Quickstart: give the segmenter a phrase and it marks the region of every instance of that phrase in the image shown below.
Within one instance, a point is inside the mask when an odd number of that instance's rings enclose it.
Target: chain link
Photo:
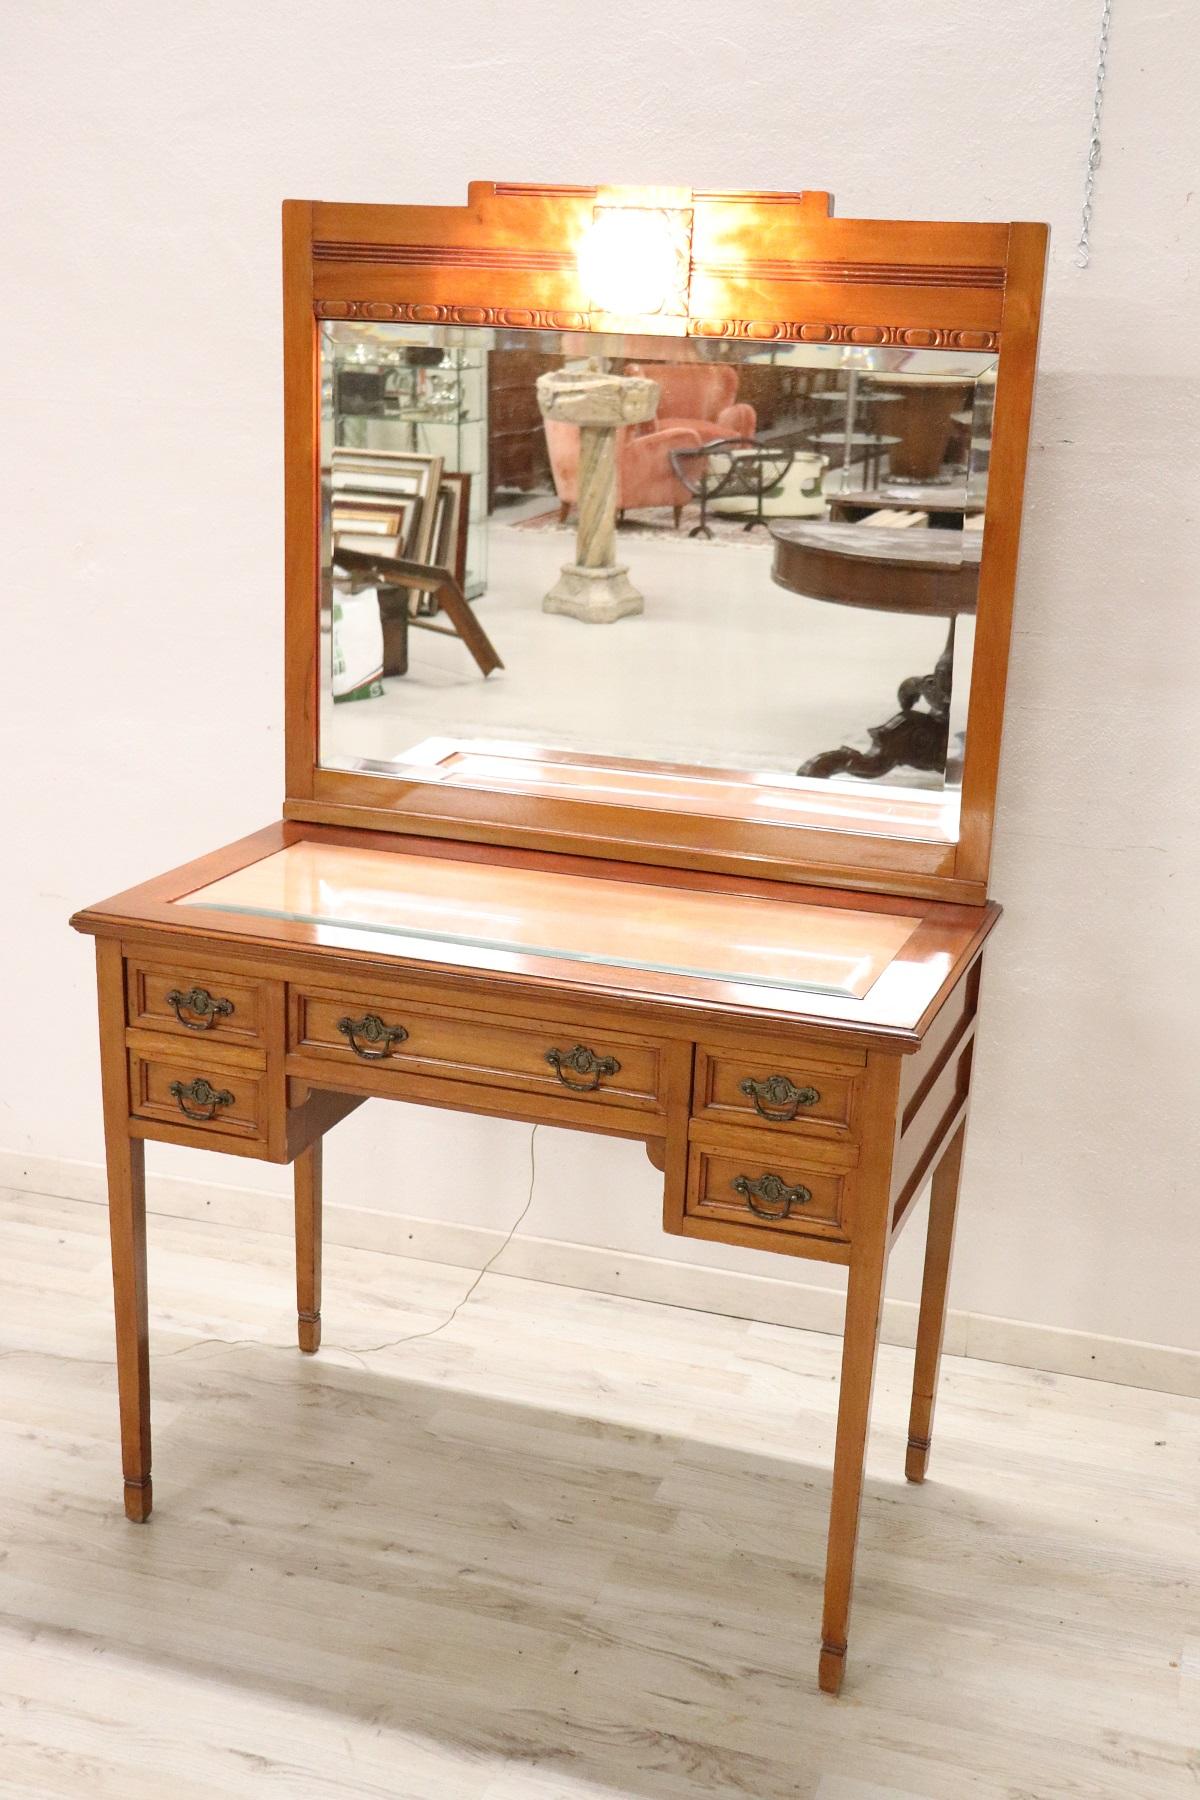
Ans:
[[[1081,229],[1076,251],[1076,265],[1081,269],[1087,268],[1090,261],[1090,235],[1096,172],[1101,159],[1100,125],[1107,65],[1113,0],[1104,0],[1100,29],[1089,142],[1085,177]]]

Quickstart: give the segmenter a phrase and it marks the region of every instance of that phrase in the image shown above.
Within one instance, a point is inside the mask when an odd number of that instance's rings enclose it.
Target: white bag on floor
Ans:
[[[332,601],[332,694],[334,703],[382,696],[383,638],[377,589],[367,588],[353,594],[335,591]]]

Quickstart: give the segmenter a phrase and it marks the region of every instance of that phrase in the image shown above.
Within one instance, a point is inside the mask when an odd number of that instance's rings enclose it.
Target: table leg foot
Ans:
[[[319,1350],[321,1339],[321,1318],[319,1313],[298,1313],[298,1341],[300,1350],[306,1353],[314,1353]]]
[[[820,1655],[819,1668],[819,1686],[821,1691],[836,1696],[840,1691],[844,1674],[846,1647],[823,1642]]]
[[[151,1477],[136,1480],[126,1479],[124,1483],[124,1508],[127,1519],[141,1524],[147,1521],[151,1514],[153,1501]]]
[[[910,1438],[907,1445],[905,1467],[906,1478],[910,1483],[919,1484],[925,1480],[931,1444],[929,1440]]]
[[[883,724],[867,728],[873,748],[865,752],[846,745],[810,758],[797,770],[798,775],[823,778],[845,773],[864,778],[877,778],[900,766],[938,773],[945,771],[948,745],[948,717],[940,718],[927,711],[912,708],[899,712]]]

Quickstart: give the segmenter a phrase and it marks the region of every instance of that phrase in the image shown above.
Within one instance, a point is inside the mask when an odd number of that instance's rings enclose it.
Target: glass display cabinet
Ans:
[[[295,1165],[298,1343],[320,1347],[321,1139],[367,1097],[474,1111],[639,1139],[662,1174],[664,1231],[844,1265],[849,1280],[818,1675],[827,1692],[842,1685],[873,1374],[889,1249],[932,1182],[906,1474],[926,1477],[986,940],[998,917],[988,876],[1046,237],[1044,226],[838,220],[827,196],[476,184],[463,208],[288,202],[284,210],[287,744],[283,816],[260,832],[75,916],[96,941],[126,1513],[144,1521],[151,1505],[143,1154],[147,1138]]]
[[[323,417],[322,422],[323,468],[328,468],[334,449],[407,452],[439,457],[445,469],[470,475],[463,588],[467,598],[477,598],[486,587],[487,537],[486,533],[487,413],[486,363],[480,352],[452,344],[436,347],[425,341],[406,342],[385,325],[365,327],[326,322],[321,331]]]

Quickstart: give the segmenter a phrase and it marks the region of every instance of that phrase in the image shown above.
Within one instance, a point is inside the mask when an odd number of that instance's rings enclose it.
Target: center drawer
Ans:
[[[521,1089],[584,1096],[593,1103],[660,1111],[663,1104],[663,1045],[586,1025],[503,1019],[370,994],[311,988],[291,990],[289,1009],[289,1049],[308,1060],[345,1065],[379,1064],[398,1072]]]

